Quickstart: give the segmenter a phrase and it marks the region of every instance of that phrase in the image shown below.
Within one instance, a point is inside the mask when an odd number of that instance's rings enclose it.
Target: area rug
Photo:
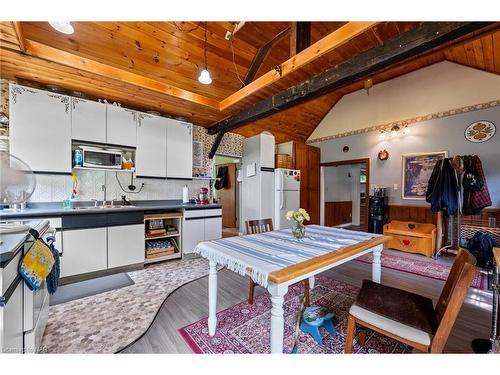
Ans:
[[[423,257],[421,259],[417,259],[414,257],[396,254],[393,252],[383,251],[381,258],[382,267],[417,275],[438,280],[446,281],[452,265],[439,262],[431,258]],[[471,283],[471,287],[479,289],[484,289],[486,276],[484,273],[477,271]],[[355,259],[357,261],[371,264],[373,257],[372,252]]]
[[[161,305],[168,295],[180,286],[204,276],[208,275],[208,262],[201,258],[193,258],[177,261],[172,261],[149,267],[142,270],[127,273],[135,284],[128,286],[49,307],[49,318],[41,345],[40,352],[45,353],[115,353],[140,337],[148,328],[154,319]]]
[[[195,353],[270,353],[270,313],[271,305],[269,293],[264,293],[255,297],[254,304],[250,306],[247,301],[242,302],[217,313],[217,326],[216,333],[213,337],[209,336],[206,318],[182,328],[178,330],[186,342]],[[348,315],[348,311],[360,288],[323,276],[317,276],[315,287],[311,294],[312,304],[331,308],[335,314],[334,323],[337,334],[332,336],[322,329],[323,345],[319,345],[307,334],[301,333],[299,339],[299,353],[343,353],[345,346],[346,324]],[[296,315],[303,297],[303,283],[299,283],[290,287],[285,297],[284,308],[285,327],[284,332],[284,353],[291,353],[296,320]],[[367,335],[367,339],[364,347],[354,344],[353,351],[357,353],[408,353],[411,349],[405,345],[388,338],[369,331]]]

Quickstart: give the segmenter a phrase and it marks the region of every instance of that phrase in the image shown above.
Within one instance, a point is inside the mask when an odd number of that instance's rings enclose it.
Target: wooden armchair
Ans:
[[[255,234],[268,232],[273,230],[273,223],[271,217],[266,219],[254,220],[249,220],[245,222],[246,230],[247,234]],[[305,296],[305,306],[310,306],[310,296],[309,279],[304,280]],[[250,278],[249,289],[249,296],[248,300],[249,304],[253,304],[254,298],[254,290],[256,285],[254,281]]]
[[[440,297],[434,309],[431,299],[413,293],[364,280],[362,287],[355,302],[350,308],[347,329],[345,353],[352,353],[353,340],[357,324],[404,343],[421,351],[433,353],[442,353],[467,293],[468,289],[476,271],[476,259],[466,250],[460,249],[443,289]],[[358,345],[364,346],[367,331],[363,330],[359,334]]]

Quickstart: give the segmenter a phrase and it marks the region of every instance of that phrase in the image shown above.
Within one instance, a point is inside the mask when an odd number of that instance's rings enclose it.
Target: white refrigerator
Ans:
[[[279,229],[290,228],[293,222],[286,220],[286,213],[291,210],[298,210],[300,206],[300,170],[282,169],[278,167],[275,171],[275,196],[274,203],[275,201],[274,218],[274,228]]]

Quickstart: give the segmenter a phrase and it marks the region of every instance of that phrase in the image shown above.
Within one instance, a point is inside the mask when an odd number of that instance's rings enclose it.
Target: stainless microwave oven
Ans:
[[[122,169],[122,153],[120,150],[102,149],[96,147],[84,146],[80,146],[82,153],[82,166],[92,168],[115,169]]]

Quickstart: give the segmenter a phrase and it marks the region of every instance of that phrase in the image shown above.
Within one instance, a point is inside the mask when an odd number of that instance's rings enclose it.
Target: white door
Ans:
[[[182,249],[183,253],[192,253],[199,242],[205,241],[205,223],[203,218],[183,218],[182,239]]]
[[[222,236],[222,217],[217,217],[213,218],[208,218],[204,219],[205,240],[211,240],[220,239]]]
[[[167,177],[174,178],[192,178],[192,124],[190,123],[169,119],[168,123],[167,132]]]
[[[100,228],[71,230],[63,230],[64,252],[62,258],[62,277],[70,276],[107,269],[107,227]]]
[[[109,144],[136,147],[137,139],[136,129],[137,115],[136,111],[120,107],[107,104],[107,124],[106,128],[107,134],[107,143]]]
[[[71,112],[69,96],[63,95],[11,84],[10,89],[10,140],[10,153],[27,163],[33,171],[43,172],[71,173]]]
[[[136,224],[134,225],[129,225],[108,227],[107,230],[108,268],[112,268],[136,264],[144,262],[145,255],[144,232],[144,224]]]
[[[167,127],[168,119],[163,117],[143,113],[139,113],[137,125],[137,144],[135,165],[137,177],[143,176],[148,177],[161,177],[165,178],[167,174]]]
[[[274,225],[275,229],[279,229],[290,228],[293,222],[286,219],[286,213],[289,211],[295,211],[299,209],[299,191],[277,191],[275,200],[276,204],[275,213],[275,221]]]
[[[72,134],[72,139],[91,142],[106,143],[106,104],[88,100],[73,97],[71,98],[72,110],[71,114]]]

